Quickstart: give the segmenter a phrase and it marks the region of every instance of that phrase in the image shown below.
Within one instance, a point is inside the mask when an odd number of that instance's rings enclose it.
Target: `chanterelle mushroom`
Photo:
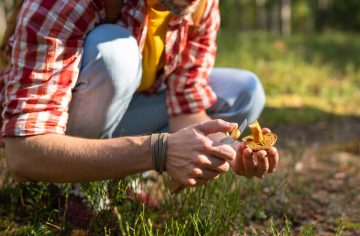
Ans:
[[[252,135],[247,136],[242,139],[245,143],[246,141],[246,146],[250,148],[255,151],[262,150],[266,150],[270,148],[276,143],[277,139],[277,135],[274,133],[267,133],[263,134],[260,126],[257,120],[249,125]]]

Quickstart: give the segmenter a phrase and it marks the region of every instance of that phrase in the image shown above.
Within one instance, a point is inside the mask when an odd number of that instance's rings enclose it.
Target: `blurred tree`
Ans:
[[[345,30],[360,31],[360,0],[333,0],[329,14],[330,14],[329,19],[330,17],[331,26],[332,26],[338,29]]]
[[[313,1],[312,4],[314,23],[314,27],[316,31],[320,32],[324,30],[325,28],[329,26],[329,11],[332,1],[328,0],[319,0],[317,1]]]
[[[236,31],[243,30],[248,30],[257,28],[256,11],[256,4],[257,4],[255,0],[227,0],[225,1],[220,1],[221,14],[222,18],[222,27],[228,29]]]
[[[256,20],[256,29],[265,30],[267,26],[266,7],[265,9],[266,3],[268,1],[264,0],[255,0],[255,4],[256,4],[255,8]]]
[[[222,28],[228,29],[236,31],[241,30],[266,30],[274,34],[280,34],[289,35],[291,32],[291,24],[292,0],[228,0],[226,1],[220,1],[221,12],[222,16]]]
[[[221,12],[222,16],[222,27],[228,29],[236,31],[243,30],[266,30],[274,34],[278,34],[289,35],[292,31],[297,32],[305,32],[320,31],[332,28],[344,30],[360,30],[360,0],[228,0],[224,1],[220,1]]]
[[[291,23],[293,31],[298,32],[309,32],[313,30],[313,22],[312,17],[313,19],[312,3],[318,1],[316,0],[293,0],[292,3],[292,21]]]
[[[281,9],[280,12],[281,18],[280,31],[282,35],[289,36],[291,33],[291,9],[292,11],[291,4],[291,0],[280,0]]]
[[[277,0],[268,0],[267,3],[267,8],[268,26],[268,30],[273,34],[279,34],[280,32],[280,28],[279,24],[280,20],[279,15],[280,17],[279,1]]]

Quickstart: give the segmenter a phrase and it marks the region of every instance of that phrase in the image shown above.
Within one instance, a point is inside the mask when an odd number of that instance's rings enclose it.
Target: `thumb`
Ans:
[[[238,125],[235,123],[230,123],[220,119],[216,119],[214,120],[208,121],[201,124],[195,126],[195,130],[196,129],[203,133],[207,136],[209,134],[220,132],[229,132],[233,130],[233,129],[237,129]]]

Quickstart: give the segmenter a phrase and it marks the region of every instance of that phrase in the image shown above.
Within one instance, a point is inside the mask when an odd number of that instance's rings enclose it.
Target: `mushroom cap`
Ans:
[[[246,147],[248,147],[255,151],[264,150],[266,150],[270,148],[276,143],[277,139],[277,135],[274,133],[265,133],[267,134],[263,134],[263,139],[262,141],[258,143],[254,142],[254,139],[252,135],[247,136],[242,139],[245,143],[246,141]]]

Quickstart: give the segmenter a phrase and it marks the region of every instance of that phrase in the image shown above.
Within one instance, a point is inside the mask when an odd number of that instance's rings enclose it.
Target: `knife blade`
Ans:
[[[232,144],[237,140],[230,136],[229,136],[227,137],[226,137],[219,141],[221,142],[219,143],[231,145]],[[245,118],[241,124],[238,129],[240,132],[240,136],[238,137],[240,137],[242,133],[245,129],[247,125],[247,119]]]

